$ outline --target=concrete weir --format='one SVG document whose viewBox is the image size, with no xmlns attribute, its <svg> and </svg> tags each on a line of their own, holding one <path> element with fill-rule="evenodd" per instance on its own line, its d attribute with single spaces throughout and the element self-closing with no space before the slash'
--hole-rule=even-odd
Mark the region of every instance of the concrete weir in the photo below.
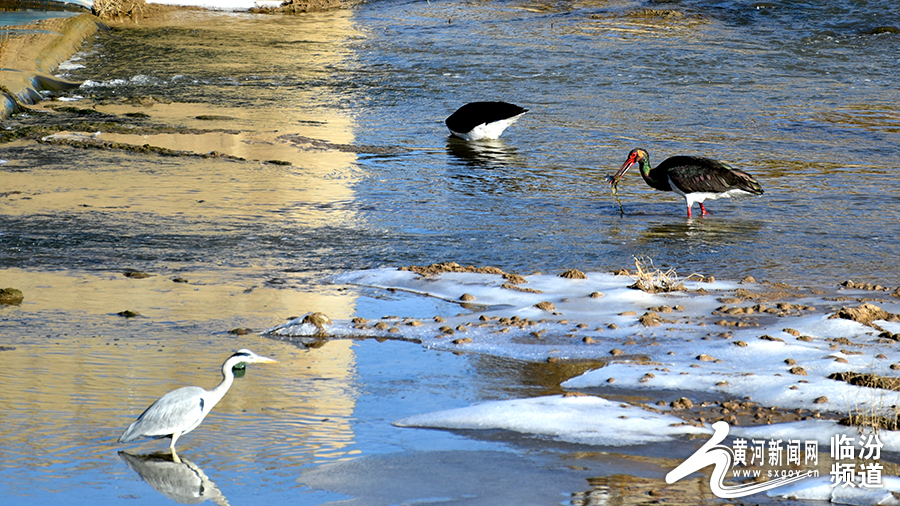
<svg viewBox="0 0 900 506">
<path fill-rule="evenodd" d="M 105 26 L 97 17 L 87 13 L 69 17 L 63 17 L 44 19 L 23 25 L 2 28 L 4 37 L 0 37 L 0 119 L 6 118 L 41 100 L 40 90 L 59 90 L 77 87 L 80 83 L 63 80 L 52 75 L 59 65 L 77 51 L 84 40 Z"/>
</svg>

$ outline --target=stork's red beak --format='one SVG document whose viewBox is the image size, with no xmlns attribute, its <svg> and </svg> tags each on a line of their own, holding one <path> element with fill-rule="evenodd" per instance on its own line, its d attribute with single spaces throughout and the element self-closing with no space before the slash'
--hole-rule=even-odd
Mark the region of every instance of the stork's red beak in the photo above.
<svg viewBox="0 0 900 506">
<path fill-rule="evenodd" d="M 629 169 L 637 162 L 638 156 L 636 153 L 631 153 L 626 161 L 615 175 L 611 178 L 610 183 L 611 184 L 621 179 L 627 171 Z"/>
</svg>

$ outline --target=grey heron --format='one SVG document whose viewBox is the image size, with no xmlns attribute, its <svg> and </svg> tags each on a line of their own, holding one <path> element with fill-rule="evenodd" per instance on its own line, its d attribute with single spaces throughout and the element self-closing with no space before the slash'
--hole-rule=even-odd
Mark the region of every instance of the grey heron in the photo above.
<svg viewBox="0 0 900 506">
<path fill-rule="evenodd" d="M 258 355 L 248 349 L 241 349 L 229 357 L 222 366 L 223 381 L 210 391 L 196 386 L 183 387 L 167 393 L 152 404 L 129 426 L 119 438 L 117 442 L 124 443 L 147 437 L 156 439 L 171 436 L 170 448 L 175 455 L 175 443 L 180 436 L 189 432 L 198 426 L 215 405 L 222 399 L 234 381 L 233 367 L 241 363 L 275 363 L 275 360 Z"/>
</svg>

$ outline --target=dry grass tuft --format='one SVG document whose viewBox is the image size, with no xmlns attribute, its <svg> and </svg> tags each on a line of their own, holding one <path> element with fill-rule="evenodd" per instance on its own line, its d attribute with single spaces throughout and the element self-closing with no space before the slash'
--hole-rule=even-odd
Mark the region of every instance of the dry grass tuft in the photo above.
<svg viewBox="0 0 900 506">
<path fill-rule="evenodd" d="M 636 274 L 627 274 L 635 280 L 635 283 L 628 288 L 638 289 L 650 293 L 661 293 L 685 290 L 683 283 L 677 279 L 677 275 L 674 269 L 663 271 L 654 267 L 651 259 L 634 257 Z"/>
</svg>

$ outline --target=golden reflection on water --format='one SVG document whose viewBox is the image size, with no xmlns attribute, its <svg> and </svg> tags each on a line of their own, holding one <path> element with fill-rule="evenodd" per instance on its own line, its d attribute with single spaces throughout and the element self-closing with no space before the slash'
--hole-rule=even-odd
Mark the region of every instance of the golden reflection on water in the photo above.
<svg viewBox="0 0 900 506">
<path fill-rule="evenodd" d="M 314 351 L 301 350 L 292 345 L 251 336 L 225 342 L 219 339 L 179 339 L 174 335 L 161 344 L 98 336 L 50 338 L 42 345 L 18 345 L 12 350 L 2 352 L 4 366 L 0 372 L 0 402 L 5 408 L 0 414 L 0 437 L 7 451 L 0 467 L 27 465 L 45 469 L 50 476 L 65 475 L 71 466 L 77 469 L 92 465 L 88 462 L 121 448 L 140 453 L 167 450 L 168 440 L 142 442 L 121 446 L 114 443 L 126 426 L 159 396 L 180 386 L 195 385 L 210 389 L 221 380 L 220 366 L 234 348 L 245 347 L 277 358 L 280 363 L 263 366 L 249 366 L 246 375 L 237 379 L 226 396 L 199 427 L 179 440 L 179 451 L 189 456 L 213 456 L 220 471 L 260 460 L 277 460 L 287 468 L 318 460 L 333 460 L 347 455 L 345 448 L 353 443 L 354 434 L 350 423 L 357 395 L 352 386 L 355 359 L 351 341 L 336 342 Z"/>
<path fill-rule="evenodd" d="M 73 469 L 89 469 L 120 448 L 142 453 L 166 449 L 168 439 L 118 447 L 114 442 L 131 421 L 154 400 L 172 389 L 192 384 L 212 389 L 221 379 L 220 365 L 233 350 L 245 347 L 280 361 L 276 364 L 250 367 L 199 428 L 179 440 L 179 451 L 196 462 L 200 456 L 214 459 L 219 470 L 270 459 L 285 467 L 347 457 L 355 436 L 350 424 L 357 399 L 353 342 L 343 340 L 312 351 L 252 334 L 240 336 L 225 333 L 233 325 L 253 325 L 256 332 L 308 311 L 321 311 L 336 319 L 353 315 L 355 296 L 337 291 L 284 289 L 241 284 L 234 279 L 260 279 L 266 267 L 241 267 L 242 278 L 224 266 L 177 274 L 188 282 L 175 282 L 164 264 L 147 279 L 127 278 L 122 271 L 92 272 L 7 269 L 0 272 L 0 286 L 18 287 L 26 296 L 21 305 L 0 307 L 0 343 L 15 348 L 0 352 L 0 385 L 0 438 L 6 451 L 0 467 L 36 467 L 50 477 L 70 476 Z M 117 213 L 123 218 L 146 214 L 172 221 L 174 227 L 212 235 L 243 220 L 252 241 L 253 223 L 291 221 L 300 237 L 304 228 L 338 224 L 354 219 L 353 188 L 356 153 L 334 149 L 301 149 L 277 138 L 286 133 L 319 139 L 335 145 L 353 144 L 353 117 L 332 107 L 313 109 L 309 104 L 339 101 L 313 88 L 300 93 L 298 107 L 225 109 L 205 103 L 77 104 L 114 114 L 144 112 L 155 123 L 218 131 L 203 134 L 99 135 L 102 140 L 203 153 L 214 151 L 246 159 L 167 157 L 133 152 L 77 150 L 69 171 L 11 159 L 3 176 L 4 187 L 17 191 L 0 201 L 0 214 L 17 216 L 96 212 Z M 310 23 L 282 27 L 286 39 L 337 40 L 354 34 L 349 12 L 310 17 Z M 297 45 L 291 54 L 321 68 L 345 58 L 339 47 L 331 54 L 329 44 Z M 203 16 L 193 15 L 181 21 L 231 32 L 275 25 L 243 19 L 230 25 L 208 24 Z M 115 314 L 128 309 L 141 315 L 126 319 Z"/>
<path fill-rule="evenodd" d="M 334 318 L 349 318 L 353 314 L 355 297 L 345 292 L 306 290 L 276 289 L 264 286 L 247 286 L 223 278 L 222 274 L 213 271 L 181 273 L 186 283 L 173 282 L 174 276 L 154 272 L 146 279 L 129 278 L 119 271 L 105 273 L 65 272 L 43 272 L 19 269 L 7 269 L 0 272 L 0 285 L 15 287 L 23 291 L 25 299 L 20 306 L 4 310 L 6 315 L 16 311 L 22 315 L 46 312 L 66 312 L 94 315 L 109 315 L 112 319 L 117 312 L 128 310 L 139 313 L 144 320 L 163 322 L 190 322 L 194 324 L 238 318 L 255 322 L 265 326 L 274 326 L 286 319 L 313 311 L 323 312 Z M 231 329 L 216 328 L 211 331 L 226 331 Z"/>
</svg>

